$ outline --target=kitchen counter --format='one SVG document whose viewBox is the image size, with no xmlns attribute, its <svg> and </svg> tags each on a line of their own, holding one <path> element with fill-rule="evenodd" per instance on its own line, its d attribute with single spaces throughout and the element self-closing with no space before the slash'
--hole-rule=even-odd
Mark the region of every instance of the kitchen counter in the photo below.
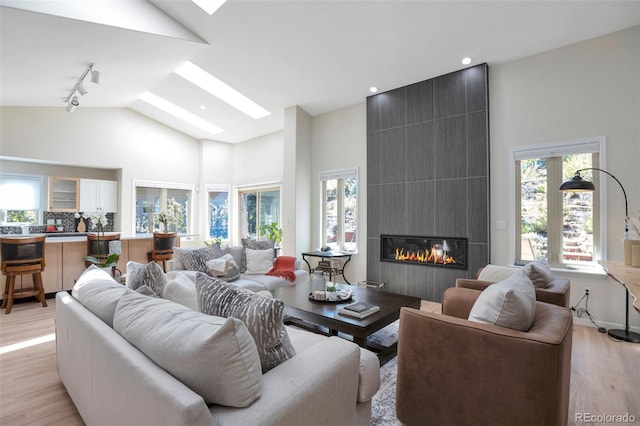
<svg viewBox="0 0 640 426">
<path fill-rule="evenodd" d="M 45 243 L 56 243 L 79 242 L 85 242 L 87 233 L 69 232 L 50 232 L 52 233 L 28 234 L 8 234 L 0 236 L 3 238 L 17 238 L 32 237 L 44 235 L 46 236 Z M 120 233 L 120 240 L 136 240 L 151 239 L 153 234 L 145 234 L 127 235 Z M 178 234 L 179 238 L 196 236 L 196 234 Z M 105 235 L 109 235 L 118 234 L 118 232 L 105 232 Z"/>
</svg>

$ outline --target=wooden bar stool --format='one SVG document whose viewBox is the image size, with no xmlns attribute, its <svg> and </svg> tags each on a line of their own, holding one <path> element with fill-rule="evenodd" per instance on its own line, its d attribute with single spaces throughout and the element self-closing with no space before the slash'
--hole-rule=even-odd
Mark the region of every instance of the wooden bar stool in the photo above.
<svg viewBox="0 0 640 426">
<path fill-rule="evenodd" d="M 1 257 L 1 270 L 6 279 L 1 308 L 6 308 L 5 315 L 11 312 L 14 299 L 35 296 L 37 300 L 41 303 L 43 307 L 47 307 L 41 273 L 45 267 L 45 261 L 44 257 L 45 247 L 45 236 L 38 237 L 22 237 L 4 238 L 0 239 Z M 33 287 L 17 289 L 15 287 L 16 275 L 31 274 L 33 279 Z"/>
<path fill-rule="evenodd" d="M 174 252 L 173 248 L 175 244 L 177 236 L 177 232 L 169 233 L 164 232 L 158 233 L 153 233 L 153 246 L 152 251 L 147 253 L 148 261 L 162 262 L 163 270 L 166 273 L 166 261 L 172 259 Z"/>
<path fill-rule="evenodd" d="M 93 264 L 96 265 L 100 265 L 105 262 L 111 253 L 118 253 L 118 255 L 112 263 L 102 266 L 111 268 L 112 275 L 115 280 L 116 272 L 121 273 L 117 268 L 117 262 L 119 259 L 121 248 L 115 249 L 113 247 L 120 243 L 120 234 L 115 234 L 99 235 L 95 233 L 89 233 L 87 236 L 87 256 L 85 259 L 85 266 L 88 267 Z"/>
</svg>

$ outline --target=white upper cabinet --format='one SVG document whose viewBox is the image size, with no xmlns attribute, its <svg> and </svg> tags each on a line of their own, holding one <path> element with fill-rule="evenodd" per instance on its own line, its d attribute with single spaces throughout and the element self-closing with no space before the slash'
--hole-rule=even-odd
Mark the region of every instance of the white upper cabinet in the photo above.
<svg viewBox="0 0 640 426">
<path fill-rule="evenodd" d="M 80 211 L 85 212 L 90 211 L 94 211 L 100 208 L 106 212 L 117 212 L 117 197 L 118 185 L 117 181 L 111 181 L 88 179 L 80 179 Z"/>
</svg>

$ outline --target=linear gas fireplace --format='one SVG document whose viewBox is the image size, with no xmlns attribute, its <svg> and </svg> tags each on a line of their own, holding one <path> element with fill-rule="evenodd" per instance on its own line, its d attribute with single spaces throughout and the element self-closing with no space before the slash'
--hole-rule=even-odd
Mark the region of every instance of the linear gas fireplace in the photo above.
<svg viewBox="0 0 640 426">
<path fill-rule="evenodd" d="M 381 261 L 403 263 L 438 267 L 462 269 L 467 270 L 467 257 L 468 239 L 459 237 L 427 237 L 392 235 L 381 235 Z"/>
</svg>

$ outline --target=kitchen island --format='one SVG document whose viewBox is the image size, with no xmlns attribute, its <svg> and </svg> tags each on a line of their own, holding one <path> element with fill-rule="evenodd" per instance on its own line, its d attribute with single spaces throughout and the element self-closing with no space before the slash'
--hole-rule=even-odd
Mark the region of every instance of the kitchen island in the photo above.
<svg viewBox="0 0 640 426">
<path fill-rule="evenodd" d="M 45 232 L 45 269 L 42 274 L 43 283 L 46 295 L 50 297 L 59 291 L 70 291 L 77 279 L 86 268 L 83 258 L 87 255 L 87 242 L 86 233 L 68 233 L 64 235 L 54 235 Z M 126 265 L 129 260 L 141 263 L 147 263 L 147 253 L 152 250 L 153 242 L 152 234 L 126 235 L 120 233 L 121 249 L 121 254 L 117 263 L 117 269 L 124 274 L 126 273 Z M 33 287 L 31 275 L 23 275 L 16 278 L 16 289 Z M 17 238 L 44 234 L 19 235 L 2 235 L 2 238 Z M 180 244 L 179 237 L 176 241 L 176 246 Z M 105 232 L 106 236 L 115 233 Z"/>
</svg>

